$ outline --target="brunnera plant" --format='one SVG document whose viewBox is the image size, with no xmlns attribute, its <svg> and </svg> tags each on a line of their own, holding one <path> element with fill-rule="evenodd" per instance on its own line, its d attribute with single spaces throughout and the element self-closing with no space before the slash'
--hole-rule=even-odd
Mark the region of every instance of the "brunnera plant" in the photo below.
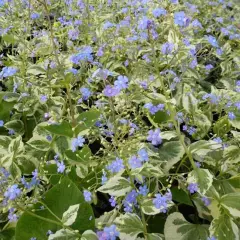
<svg viewBox="0 0 240 240">
<path fill-rule="evenodd" d="M 239 240 L 240 214 L 240 47 L 240 5 L 238 0 L 160 0 L 0 0 L 0 88 L 0 240 L 96 240 L 142 240 Z"/>
</svg>

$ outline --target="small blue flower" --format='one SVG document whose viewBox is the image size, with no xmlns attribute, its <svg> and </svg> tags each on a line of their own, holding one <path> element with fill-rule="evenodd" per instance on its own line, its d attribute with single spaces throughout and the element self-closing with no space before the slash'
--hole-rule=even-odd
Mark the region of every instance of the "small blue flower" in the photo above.
<svg viewBox="0 0 240 240">
<path fill-rule="evenodd" d="M 174 48 L 174 44 L 172 43 L 167 42 L 163 44 L 161 48 L 161 52 L 165 55 L 167 55 L 171 53 L 172 53 L 172 52 Z"/>
<path fill-rule="evenodd" d="M 108 179 L 106 175 L 106 173 L 104 173 L 101 178 L 102 183 L 101 181 L 101 183 L 102 185 L 106 183 Z"/>
<path fill-rule="evenodd" d="M 198 190 L 198 184 L 196 183 L 190 183 L 187 188 L 191 194 L 197 192 Z"/>
<path fill-rule="evenodd" d="M 20 196 L 21 192 L 21 190 L 19 189 L 17 184 L 15 184 L 13 185 L 8 187 L 7 191 L 4 193 L 4 197 L 8 200 L 14 200 L 18 197 Z"/>
<path fill-rule="evenodd" d="M 118 158 L 117 157 L 115 161 L 114 161 L 105 168 L 107 169 L 112 173 L 117 173 L 125 168 L 124 164 L 122 159 Z"/>
<path fill-rule="evenodd" d="M 146 150 L 147 149 L 142 148 L 144 149 L 140 149 L 138 152 L 138 158 L 142 161 L 148 161 L 148 154 Z"/>
<path fill-rule="evenodd" d="M 88 89 L 90 88 L 82 87 L 80 90 L 80 91 L 82 95 L 83 100 L 87 100 L 92 94 L 92 92 Z"/>
<path fill-rule="evenodd" d="M 99 236 L 99 239 L 112 240 L 116 240 L 117 238 L 118 236 L 119 238 L 119 233 L 116 228 L 116 225 L 112 225 L 108 227 L 104 227 L 103 234 L 102 232 L 103 236 L 101 236 L 103 237 Z"/>
<path fill-rule="evenodd" d="M 206 37 L 209 43 L 214 47 L 218 47 L 218 43 L 215 37 L 214 37 L 210 35 Z"/>
<path fill-rule="evenodd" d="M 16 67 L 3 67 L 1 72 L 0 73 L 0 79 L 4 77 L 10 77 L 16 74 L 18 70 Z"/>
<path fill-rule="evenodd" d="M 128 162 L 129 164 L 132 169 L 138 168 L 142 166 L 142 164 L 141 160 L 137 158 L 138 157 L 134 155 L 134 156 L 131 157 Z"/>
<path fill-rule="evenodd" d="M 166 15 L 167 13 L 167 11 L 165 9 L 161 8 L 157 8 L 153 10 L 152 13 L 155 18 L 157 18 L 163 15 Z"/>
<path fill-rule="evenodd" d="M 162 143 L 162 139 L 160 135 L 160 131 L 161 132 L 159 128 L 155 129 L 154 131 L 152 130 L 149 131 L 148 134 L 147 140 L 150 141 L 151 141 L 151 143 L 155 146 L 156 146 Z"/>
<path fill-rule="evenodd" d="M 57 164 L 58 170 L 57 168 L 58 173 L 63 173 L 65 169 L 65 166 L 62 160 L 61 162 L 57 162 Z"/>
<path fill-rule="evenodd" d="M 120 75 L 119 77 L 118 75 L 118 79 L 114 82 L 114 86 L 118 89 L 120 90 L 128 88 L 128 78 L 125 76 Z"/>
<path fill-rule="evenodd" d="M 71 40 L 77 40 L 79 37 L 79 30 L 75 29 L 70 29 L 68 32 L 68 38 Z"/>
<path fill-rule="evenodd" d="M 144 186 L 140 186 L 139 189 L 139 194 L 144 195 L 142 196 L 147 196 L 147 195 L 149 192 L 149 190 L 145 184 Z"/>
<path fill-rule="evenodd" d="M 231 120 L 237 119 L 236 118 L 236 117 L 234 113 L 233 112 L 229 112 L 228 114 L 228 118 Z"/>
<path fill-rule="evenodd" d="M 46 138 L 48 141 L 52 141 L 52 136 L 51 135 L 47 135 Z"/>
<path fill-rule="evenodd" d="M 160 212 L 165 213 L 167 212 L 167 198 L 164 196 L 160 194 L 156 194 L 154 200 L 153 198 L 153 203 L 157 209 L 160 209 Z"/>
<path fill-rule="evenodd" d="M 43 104 L 44 103 L 48 100 L 48 97 L 45 95 L 40 95 L 40 100 Z"/>
<path fill-rule="evenodd" d="M 112 97 L 117 96 L 120 92 L 120 90 L 114 86 L 114 87 L 110 85 L 107 85 L 104 89 L 103 91 L 104 95 L 108 97 Z"/>
<path fill-rule="evenodd" d="M 181 26 L 182 28 L 185 24 L 185 19 L 186 17 L 184 12 L 182 11 L 174 13 L 174 22 L 175 24 Z"/>
<path fill-rule="evenodd" d="M 141 30 L 145 30 L 149 28 L 152 23 L 152 20 L 148 19 L 145 15 L 138 23 L 138 29 Z"/>
<path fill-rule="evenodd" d="M 12 207 L 9 211 L 8 218 L 10 223 L 11 222 L 16 222 L 18 220 L 18 216 L 15 214 L 14 213 L 15 209 L 13 208 Z"/>
<path fill-rule="evenodd" d="M 201 198 L 201 199 L 205 206 L 209 206 L 211 202 L 210 199 L 204 196 L 204 197 Z"/>
<path fill-rule="evenodd" d="M 37 19 L 40 17 L 40 14 L 35 12 L 36 13 L 32 13 L 30 17 L 32 18 L 30 19 L 34 19 L 32 20 Z"/>
<path fill-rule="evenodd" d="M 85 140 L 82 136 L 78 136 L 78 137 L 73 139 L 71 145 L 72 151 L 75 152 L 76 151 L 78 147 L 82 147 L 84 144 Z"/>
<path fill-rule="evenodd" d="M 10 135 L 14 135 L 15 133 L 16 132 L 12 129 L 9 129 L 8 134 Z"/>
<path fill-rule="evenodd" d="M 116 204 L 116 200 L 113 195 L 112 197 L 111 195 L 111 198 L 109 200 L 111 206 L 114 207 L 115 207 L 117 203 Z"/>
<path fill-rule="evenodd" d="M 83 193 L 85 201 L 87 202 L 91 202 L 92 198 L 92 196 L 91 192 L 90 192 L 86 190 L 85 189 Z"/>
<path fill-rule="evenodd" d="M 213 141 L 219 144 L 221 144 L 223 142 L 221 138 L 219 137 L 215 138 L 214 137 Z"/>
<path fill-rule="evenodd" d="M 0 120 L 0 127 L 3 127 L 4 125 L 4 121 L 2 120 Z"/>
<path fill-rule="evenodd" d="M 217 240 L 217 238 L 213 236 L 212 237 L 208 237 L 207 240 Z"/>
</svg>

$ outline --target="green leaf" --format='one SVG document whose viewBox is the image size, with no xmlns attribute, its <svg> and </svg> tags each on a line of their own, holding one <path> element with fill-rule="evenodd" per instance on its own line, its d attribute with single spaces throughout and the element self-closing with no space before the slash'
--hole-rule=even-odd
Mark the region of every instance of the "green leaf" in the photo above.
<svg viewBox="0 0 240 240">
<path fill-rule="evenodd" d="M 46 70 L 42 67 L 38 65 L 34 65 L 30 66 L 27 70 L 28 75 L 29 74 L 38 75 L 42 74 L 46 74 Z"/>
<path fill-rule="evenodd" d="M 193 224 L 186 221 L 182 214 L 178 213 L 173 213 L 168 216 L 168 217 L 164 227 L 164 231 L 165 239 L 168 240 L 193 240 L 193 236 L 195 240 L 206 240 L 209 234 L 208 233 L 208 225 L 203 225 Z"/>
<path fill-rule="evenodd" d="M 162 139 L 171 140 L 172 138 L 176 138 L 177 136 L 177 135 L 176 131 L 163 131 L 165 132 L 161 132 L 160 135 Z"/>
<path fill-rule="evenodd" d="M 240 161 L 240 148 L 237 146 L 231 145 L 233 146 L 230 146 L 225 149 L 224 150 L 223 155 L 225 160 L 226 159 L 228 162 L 233 163 L 239 163 Z"/>
<path fill-rule="evenodd" d="M 227 240 L 225 239 L 234 240 L 239 240 L 239 229 L 238 227 L 232 220 L 228 215 L 222 215 L 218 218 L 213 220 L 211 223 L 209 230 L 211 234 L 211 236 L 215 236 L 217 239 L 218 240 Z"/>
<path fill-rule="evenodd" d="M 176 187 L 172 188 L 171 187 L 172 198 L 173 200 L 178 202 L 181 203 L 191 206 L 193 206 L 193 205 L 188 193 L 186 193 L 183 189 L 179 189 Z"/>
<path fill-rule="evenodd" d="M 85 178 L 88 174 L 88 166 L 82 163 L 78 163 L 80 164 L 77 164 L 76 171 L 77 176 L 81 178 Z"/>
<path fill-rule="evenodd" d="M 125 240 L 135 240 L 139 234 L 144 232 L 144 228 L 142 223 L 139 217 L 135 214 L 126 213 L 126 214 L 119 216 L 114 222 L 117 226 L 118 229 L 120 233 L 120 239 Z"/>
<path fill-rule="evenodd" d="M 219 136 L 223 136 L 230 131 L 231 127 L 231 125 L 229 121 L 227 116 L 225 116 L 221 118 L 214 124 L 213 128 L 213 132 Z"/>
<path fill-rule="evenodd" d="M 20 218 L 17 223 L 16 230 L 16 240 L 28 240 L 33 236 L 38 239 L 45 240 L 47 239 L 46 233 L 49 229 L 54 232 L 58 231 L 62 228 L 61 225 L 62 223 L 58 220 L 62 218 L 64 212 L 68 210 L 71 205 L 80 204 L 75 222 L 71 226 L 72 229 L 81 231 L 80 233 L 86 230 L 94 228 L 94 217 L 93 212 L 90 205 L 84 201 L 84 197 L 75 184 L 67 178 L 65 177 L 60 180 L 58 184 L 54 185 L 51 189 L 44 194 L 42 198 L 42 202 L 58 217 L 58 219 L 54 217 L 48 210 L 47 208 L 41 209 L 42 204 L 38 203 L 33 206 L 34 212 L 32 212 L 40 217 L 52 220 L 59 223 L 59 225 L 54 223 L 45 221 L 34 216 L 30 215 L 25 211 Z"/>
<path fill-rule="evenodd" d="M 95 125 L 100 115 L 100 112 L 98 110 L 92 109 L 90 110 L 82 113 L 78 116 L 77 121 L 80 122 L 77 126 L 76 129 L 76 133 L 81 135 L 81 133 L 85 130 L 90 128 Z"/>
<path fill-rule="evenodd" d="M 209 171 L 208 169 L 204 169 L 198 168 L 197 169 L 190 172 L 188 176 L 187 182 L 190 183 L 197 183 L 199 188 L 199 193 L 203 194 L 204 196 L 207 191 L 212 185 L 213 180 L 213 176 Z"/>
<path fill-rule="evenodd" d="M 67 150 L 65 153 L 67 159 L 72 165 L 87 164 L 89 163 L 89 159 L 91 155 L 91 151 L 89 147 L 85 145 L 82 149 L 74 152 L 71 151 L 73 150 Z"/>
<path fill-rule="evenodd" d="M 91 230 L 89 230 L 85 231 L 82 235 L 81 240 L 98 240 L 98 238 L 96 234 L 96 233 Z"/>
<path fill-rule="evenodd" d="M 151 233 L 147 234 L 147 239 L 150 240 L 164 240 L 164 236 L 162 234 L 156 233 Z"/>
<path fill-rule="evenodd" d="M 24 144 L 23 144 L 21 136 L 19 136 L 17 137 L 11 141 L 8 147 L 8 152 L 13 153 L 16 155 L 24 152 Z"/>
<path fill-rule="evenodd" d="M 14 120 L 7 122 L 4 126 L 9 130 L 11 129 L 15 131 L 17 133 L 21 135 L 25 134 L 24 133 L 24 125 L 22 121 L 20 120 Z"/>
<path fill-rule="evenodd" d="M 155 215 L 159 213 L 160 213 L 160 209 L 157 209 L 154 205 L 152 201 L 152 199 L 145 199 L 141 204 L 141 208 L 144 214 L 149 215 Z"/>
<path fill-rule="evenodd" d="M 234 112 L 234 113 L 236 117 L 234 120 L 230 120 L 231 125 L 236 128 L 239 129 L 240 129 L 240 112 L 238 111 Z"/>
<path fill-rule="evenodd" d="M 13 44 L 17 41 L 14 35 L 10 34 L 4 34 L 6 35 L 2 35 L 2 39 L 6 42 L 10 44 Z"/>
<path fill-rule="evenodd" d="M 34 135 L 27 143 L 32 147 L 38 150 L 45 151 L 45 152 L 49 150 L 50 146 L 50 142 L 45 138 L 41 136 Z"/>
<path fill-rule="evenodd" d="M 66 210 L 63 214 L 62 221 L 64 225 L 68 226 L 72 225 L 75 221 L 76 220 L 78 211 L 80 204 L 76 204 L 71 206 L 70 206 L 67 211 Z"/>
<path fill-rule="evenodd" d="M 0 231 L 0 239 L 3 240 L 15 240 L 15 228 L 11 227 L 12 228 L 8 228 L 4 230 Z"/>
<path fill-rule="evenodd" d="M 126 179 L 122 177 L 114 176 L 102 186 L 99 189 L 98 187 L 98 191 L 105 193 L 107 193 L 113 196 L 120 197 L 118 196 L 123 196 L 131 190 L 132 188 L 129 181 Z"/>
<path fill-rule="evenodd" d="M 48 240 L 76 240 L 80 239 L 80 236 L 76 233 L 67 229 L 61 229 L 57 231 L 53 234 L 51 234 L 48 238 Z"/>
<path fill-rule="evenodd" d="M 173 141 L 165 143 L 160 147 L 159 152 L 159 156 L 160 160 L 165 161 L 166 163 L 164 166 L 164 170 L 167 172 L 171 169 L 173 165 L 180 161 L 183 156 L 185 152 L 183 147 L 179 141 Z"/>
<path fill-rule="evenodd" d="M 43 126 L 43 128 L 44 128 L 51 133 L 54 134 L 62 136 L 70 137 L 71 138 L 73 137 L 73 133 L 72 128 L 70 124 L 71 123 L 65 122 L 67 121 L 63 121 L 59 124 L 52 124 L 47 126 Z"/>
<path fill-rule="evenodd" d="M 233 217 L 239 218 L 240 216 L 240 200 L 239 202 L 240 196 L 240 192 L 236 192 L 238 193 L 233 193 L 227 194 L 221 197 L 220 202 L 221 206 L 225 208 Z"/>
</svg>

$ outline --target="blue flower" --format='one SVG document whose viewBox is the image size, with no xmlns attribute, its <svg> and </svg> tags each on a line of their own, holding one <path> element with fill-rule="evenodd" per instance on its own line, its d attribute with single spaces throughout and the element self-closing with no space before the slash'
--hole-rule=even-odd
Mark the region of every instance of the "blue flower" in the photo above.
<svg viewBox="0 0 240 240">
<path fill-rule="evenodd" d="M 75 29 L 70 29 L 68 32 L 68 38 L 72 40 L 77 40 L 79 36 L 79 30 Z"/>
<path fill-rule="evenodd" d="M 187 129 L 187 133 L 188 131 L 189 135 L 194 135 L 192 134 L 196 133 L 197 129 L 191 126 Z"/>
<path fill-rule="evenodd" d="M 174 22 L 175 24 L 183 27 L 184 25 L 185 27 L 185 19 L 186 17 L 184 12 L 182 11 L 174 13 Z"/>
<path fill-rule="evenodd" d="M 233 112 L 229 112 L 228 114 L 228 118 L 231 120 L 237 119 L 236 118 L 236 117 L 234 113 Z"/>
<path fill-rule="evenodd" d="M 118 79 L 114 82 L 114 86 L 118 89 L 120 90 L 125 89 L 128 87 L 128 78 L 125 76 L 120 75 L 119 77 L 118 75 Z"/>
<path fill-rule="evenodd" d="M 111 173 L 117 173 L 125 168 L 124 163 L 123 165 L 123 160 L 119 158 L 115 158 L 117 159 L 114 161 L 106 167 Z"/>
<path fill-rule="evenodd" d="M 15 75 L 18 70 L 17 68 L 13 67 L 3 67 L 1 72 L 0 73 L 0 78 L 6 77 L 10 77 L 14 75 Z"/>
<path fill-rule="evenodd" d="M 162 139 L 160 135 L 160 131 L 161 132 L 159 128 L 155 129 L 154 131 L 152 130 L 149 131 L 148 134 L 147 140 L 150 141 L 151 141 L 151 143 L 155 146 L 156 146 L 162 143 Z"/>
<path fill-rule="evenodd" d="M 37 19 L 40 17 L 40 14 L 38 13 L 32 13 L 30 17 L 32 18 L 30 19 L 34 19 L 32 20 Z"/>
<path fill-rule="evenodd" d="M 144 149 L 140 149 L 138 152 L 138 158 L 142 161 L 148 161 L 148 155 L 147 151 L 143 148 Z"/>
<path fill-rule="evenodd" d="M 12 129 L 9 129 L 8 134 L 10 135 L 14 135 L 15 133 L 16 132 Z"/>
<path fill-rule="evenodd" d="M 2 120 L 0 120 L 0 127 L 3 127 L 4 125 L 4 121 Z"/>
<path fill-rule="evenodd" d="M 167 11 L 165 9 L 161 8 L 157 8 L 153 10 L 152 13 L 155 18 L 157 18 L 161 16 L 162 15 L 166 15 L 167 13 Z"/>
<path fill-rule="evenodd" d="M 192 23 L 193 28 L 194 27 L 197 27 L 202 28 L 202 24 L 198 21 L 200 20 L 195 19 Z"/>
<path fill-rule="evenodd" d="M 91 202 L 92 198 L 92 196 L 91 192 L 90 192 L 86 190 L 85 189 L 83 193 L 85 201 L 87 202 Z"/>
<path fill-rule="evenodd" d="M 107 29 L 115 26 L 116 25 L 108 21 L 104 23 L 103 28 L 103 29 Z"/>
<path fill-rule="evenodd" d="M 211 202 L 210 199 L 204 196 L 204 197 L 201 198 L 201 199 L 205 206 L 209 206 Z"/>
<path fill-rule="evenodd" d="M 213 141 L 219 144 L 223 143 L 222 142 L 222 139 L 219 137 L 215 138 L 214 137 Z"/>
<path fill-rule="evenodd" d="M 132 207 L 137 204 L 137 200 L 138 192 L 137 194 L 136 190 L 131 190 L 133 191 L 129 192 L 123 202 L 124 207 L 124 211 L 127 212 L 132 212 Z"/>
<path fill-rule="evenodd" d="M 65 166 L 62 160 L 61 162 L 57 162 L 57 164 L 58 170 L 57 168 L 58 173 L 63 173 L 65 169 Z"/>
<path fill-rule="evenodd" d="M 17 184 L 15 184 L 13 185 L 8 187 L 7 191 L 4 193 L 4 197 L 9 200 L 14 200 L 18 197 L 20 196 L 21 192 L 21 190 L 19 189 Z"/>
<path fill-rule="evenodd" d="M 84 87 L 83 86 L 80 90 L 80 93 L 81 91 L 83 98 L 82 96 L 83 100 L 87 100 L 92 94 L 92 93 L 88 88 Z"/>
<path fill-rule="evenodd" d="M 149 28 L 152 23 L 152 20 L 148 19 L 145 15 L 138 23 L 138 29 L 141 30 L 145 30 Z"/>
<path fill-rule="evenodd" d="M 218 47 L 218 43 L 215 37 L 214 37 L 210 35 L 206 37 L 209 43 L 214 47 Z"/>
<path fill-rule="evenodd" d="M 112 197 L 111 195 L 111 198 L 109 200 L 111 206 L 114 207 L 115 207 L 117 203 L 116 204 L 116 200 L 113 195 Z"/>
<path fill-rule="evenodd" d="M 108 227 L 104 227 L 103 231 L 99 232 L 98 233 L 98 239 L 107 240 L 116 240 L 117 238 L 118 236 L 119 238 L 119 233 L 116 228 L 116 225 L 112 225 Z"/>
<path fill-rule="evenodd" d="M 106 183 L 108 179 L 106 175 L 106 173 L 104 173 L 101 178 L 102 182 L 101 181 L 102 185 Z"/>
<path fill-rule="evenodd" d="M 43 104 L 44 103 L 48 100 L 48 97 L 45 95 L 40 95 L 40 100 Z"/>
<path fill-rule="evenodd" d="M 213 235 L 212 237 L 208 237 L 207 240 L 217 240 L 217 237 L 216 239 Z"/>
<path fill-rule="evenodd" d="M 187 188 L 191 194 L 197 192 L 198 190 L 198 184 L 196 183 L 190 183 Z"/>
<path fill-rule="evenodd" d="M 90 46 L 87 46 L 80 49 L 82 50 L 80 52 L 76 54 L 71 56 L 69 60 L 75 64 L 79 64 L 81 62 L 87 62 L 85 61 L 92 62 L 93 60 L 93 56 L 91 55 L 92 53 L 92 48 Z"/>
<path fill-rule="evenodd" d="M 104 95 L 108 97 L 112 97 L 117 96 L 120 92 L 120 90 L 114 86 L 114 87 L 110 85 L 107 85 L 104 89 L 103 91 Z"/>
<path fill-rule="evenodd" d="M 16 222 L 18 220 L 18 216 L 15 214 L 14 213 L 15 209 L 13 208 L 12 207 L 9 211 L 8 218 L 10 223 L 11 222 Z"/>
<path fill-rule="evenodd" d="M 205 67 L 206 71 L 208 71 L 214 68 L 212 64 L 207 64 Z"/>
<path fill-rule="evenodd" d="M 170 52 L 171 54 L 174 48 L 174 44 L 172 43 L 167 42 L 163 44 L 161 48 L 161 52 L 166 55 L 170 54 Z"/>
<path fill-rule="evenodd" d="M 142 164 L 141 160 L 137 158 L 138 157 L 134 155 L 134 156 L 131 157 L 128 162 L 129 164 L 132 169 L 138 168 L 142 166 Z"/>
<path fill-rule="evenodd" d="M 149 192 L 149 190 L 145 184 L 144 186 L 140 186 L 139 189 L 139 194 L 144 195 L 142 196 L 147 196 L 147 195 Z"/>
<path fill-rule="evenodd" d="M 76 151 L 78 147 L 82 147 L 84 144 L 85 140 L 82 136 L 78 136 L 78 137 L 73 139 L 71 145 L 72 151 L 75 152 Z"/>
<path fill-rule="evenodd" d="M 164 196 L 160 194 L 156 194 L 154 200 L 153 198 L 153 203 L 157 209 L 160 209 L 160 212 L 165 213 L 167 212 L 167 198 Z"/>
</svg>

